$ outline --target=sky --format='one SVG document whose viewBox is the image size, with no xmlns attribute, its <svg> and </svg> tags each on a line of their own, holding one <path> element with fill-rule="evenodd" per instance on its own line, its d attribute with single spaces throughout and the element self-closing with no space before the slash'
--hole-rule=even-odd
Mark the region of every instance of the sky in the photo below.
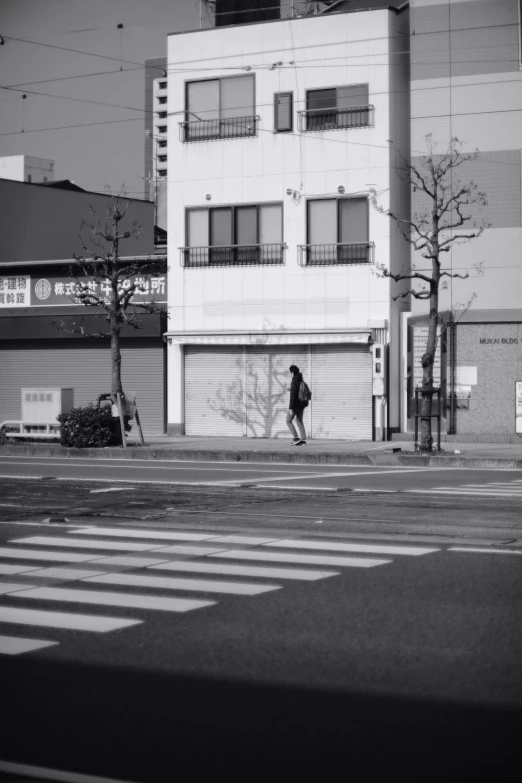
<svg viewBox="0 0 522 783">
<path fill-rule="evenodd" d="M 0 156 L 25 154 L 55 160 L 55 179 L 69 179 L 87 190 L 103 191 L 106 186 L 119 193 L 124 185 L 129 196 L 144 197 L 144 59 L 166 55 L 168 33 L 199 28 L 199 0 L 0 0 L 0 32 L 5 42 L 0 47 L 0 85 L 17 89 L 0 89 Z"/>
</svg>

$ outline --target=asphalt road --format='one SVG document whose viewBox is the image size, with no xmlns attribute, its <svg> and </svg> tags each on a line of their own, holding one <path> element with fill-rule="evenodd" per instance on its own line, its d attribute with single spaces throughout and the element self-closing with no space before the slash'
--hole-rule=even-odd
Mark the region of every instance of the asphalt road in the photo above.
<svg viewBox="0 0 522 783">
<path fill-rule="evenodd" d="M 1 456 L 0 461 L 0 478 L 21 477 L 76 479 L 115 482 L 154 482 L 172 485 L 239 486 L 251 485 L 269 487 L 312 489 L 329 491 L 333 489 L 414 492 L 462 490 L 478 495 L 487 490 L 490 495 L 518 497 L 522 502 L 522 474 L 516 470 L 483 470 L 458 468 L 312 465 L 240 463 L 97 459 L 79 458 L 54 458 Z"/>
<path fill-rule="evenodd" d="M 1 483 L 0 564 L 7 589 L 0 597 L 0 635 L 41 644 L 33 651 L 1 656 L 0 694 L 6 719 L 0 738 L 0 759 L 136 782 L 207 779 L 292 781 L 312 776 L 326 781 L 334 774 L 353 779 L 458 780 L 519 780 L 519 742 L 522 725 L 522 628 L 519 621 L 522 592 L 522 542 L 518 539 L 521 520 L 508 500 L 431 497 L 424 511 L 431 519 L 420 525 L 414 496 L 382 495 L 203 487 L 183 489 L 148 485 L 100 494 L 100 482 L 10 481 Z M 75 523 L 40 524 L 35 518 L 45 507 L 76 509 Z M 99 630 L 56 626 L 88 622 Z M 449 517 L 453 503 L 460 507 L 451 525 Z M 121 624 L 101 633 L 99 623 Z M 193 602 L 179 612 L 178 600 Z"/>
</svg>

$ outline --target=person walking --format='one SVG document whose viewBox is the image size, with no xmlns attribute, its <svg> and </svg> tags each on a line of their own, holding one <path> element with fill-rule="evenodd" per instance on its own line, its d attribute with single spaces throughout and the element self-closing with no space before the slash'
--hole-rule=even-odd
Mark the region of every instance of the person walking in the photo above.
<svg viewBox="0 0 522 783">
<path fill-rule="evenodd" d="M 304 409 L 308 406 L 308 402 L 299 399 L 299 391 L 303 376 L 299 369 L 296 365 L 291 365 L 289 369 L 292 374 L 289 408 L 286 420 L 287 425 L 293 436 L 292 446 L 306 445 L 306 435 L 303 420 Z M 293 422 L 295 417 L 299 431 L 299 437 Z"/>
</svg>

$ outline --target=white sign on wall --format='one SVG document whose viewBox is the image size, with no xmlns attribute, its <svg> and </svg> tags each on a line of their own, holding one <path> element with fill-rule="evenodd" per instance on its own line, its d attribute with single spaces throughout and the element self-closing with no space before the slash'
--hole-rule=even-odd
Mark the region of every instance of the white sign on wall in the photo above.
<svg viewBox="0 0 522 783">
<path fill-rule="evenodd" d="M 23 275 L 12 275 L 8 276 L 0 276 L 0 308 L 27 307 L 30 305 L 30 289 L 29 276 Z"/>
<path fill-rule="evenodd" d="M 516 402 L 515 406 L 516 426 L 516 430 L 515 430 L 517 434 L 522 434 L 522 381 L 517 381 L 515 385 L 516 386 L 515 390 Z"/>
<path fill-rule="evenodd" d="M 463 385 L 468 386 L 477 385 L 477 366 L 457 366 L 455 372 L 456 375 L 455 380 L 456 385 Z"/>
</svg>

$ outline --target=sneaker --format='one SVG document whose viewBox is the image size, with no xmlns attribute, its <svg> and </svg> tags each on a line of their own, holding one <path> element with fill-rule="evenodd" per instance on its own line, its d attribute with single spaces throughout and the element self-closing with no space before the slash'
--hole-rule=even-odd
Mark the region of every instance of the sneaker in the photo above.
<svg viewBox="0 0 522 783">
<path fill-rule="evenodd" d="M 300 439 L 298 438 L 294 438 L 291 445 L 293 445 L 294 446 L 299 444 L 300 443 Z"/>
<path fill-rule="evenodd" d="M 306 440 L 302 439 L 300 439 L 294 444 L 298 446 L 305 445 L 306 445 Z"/>
</svg>

